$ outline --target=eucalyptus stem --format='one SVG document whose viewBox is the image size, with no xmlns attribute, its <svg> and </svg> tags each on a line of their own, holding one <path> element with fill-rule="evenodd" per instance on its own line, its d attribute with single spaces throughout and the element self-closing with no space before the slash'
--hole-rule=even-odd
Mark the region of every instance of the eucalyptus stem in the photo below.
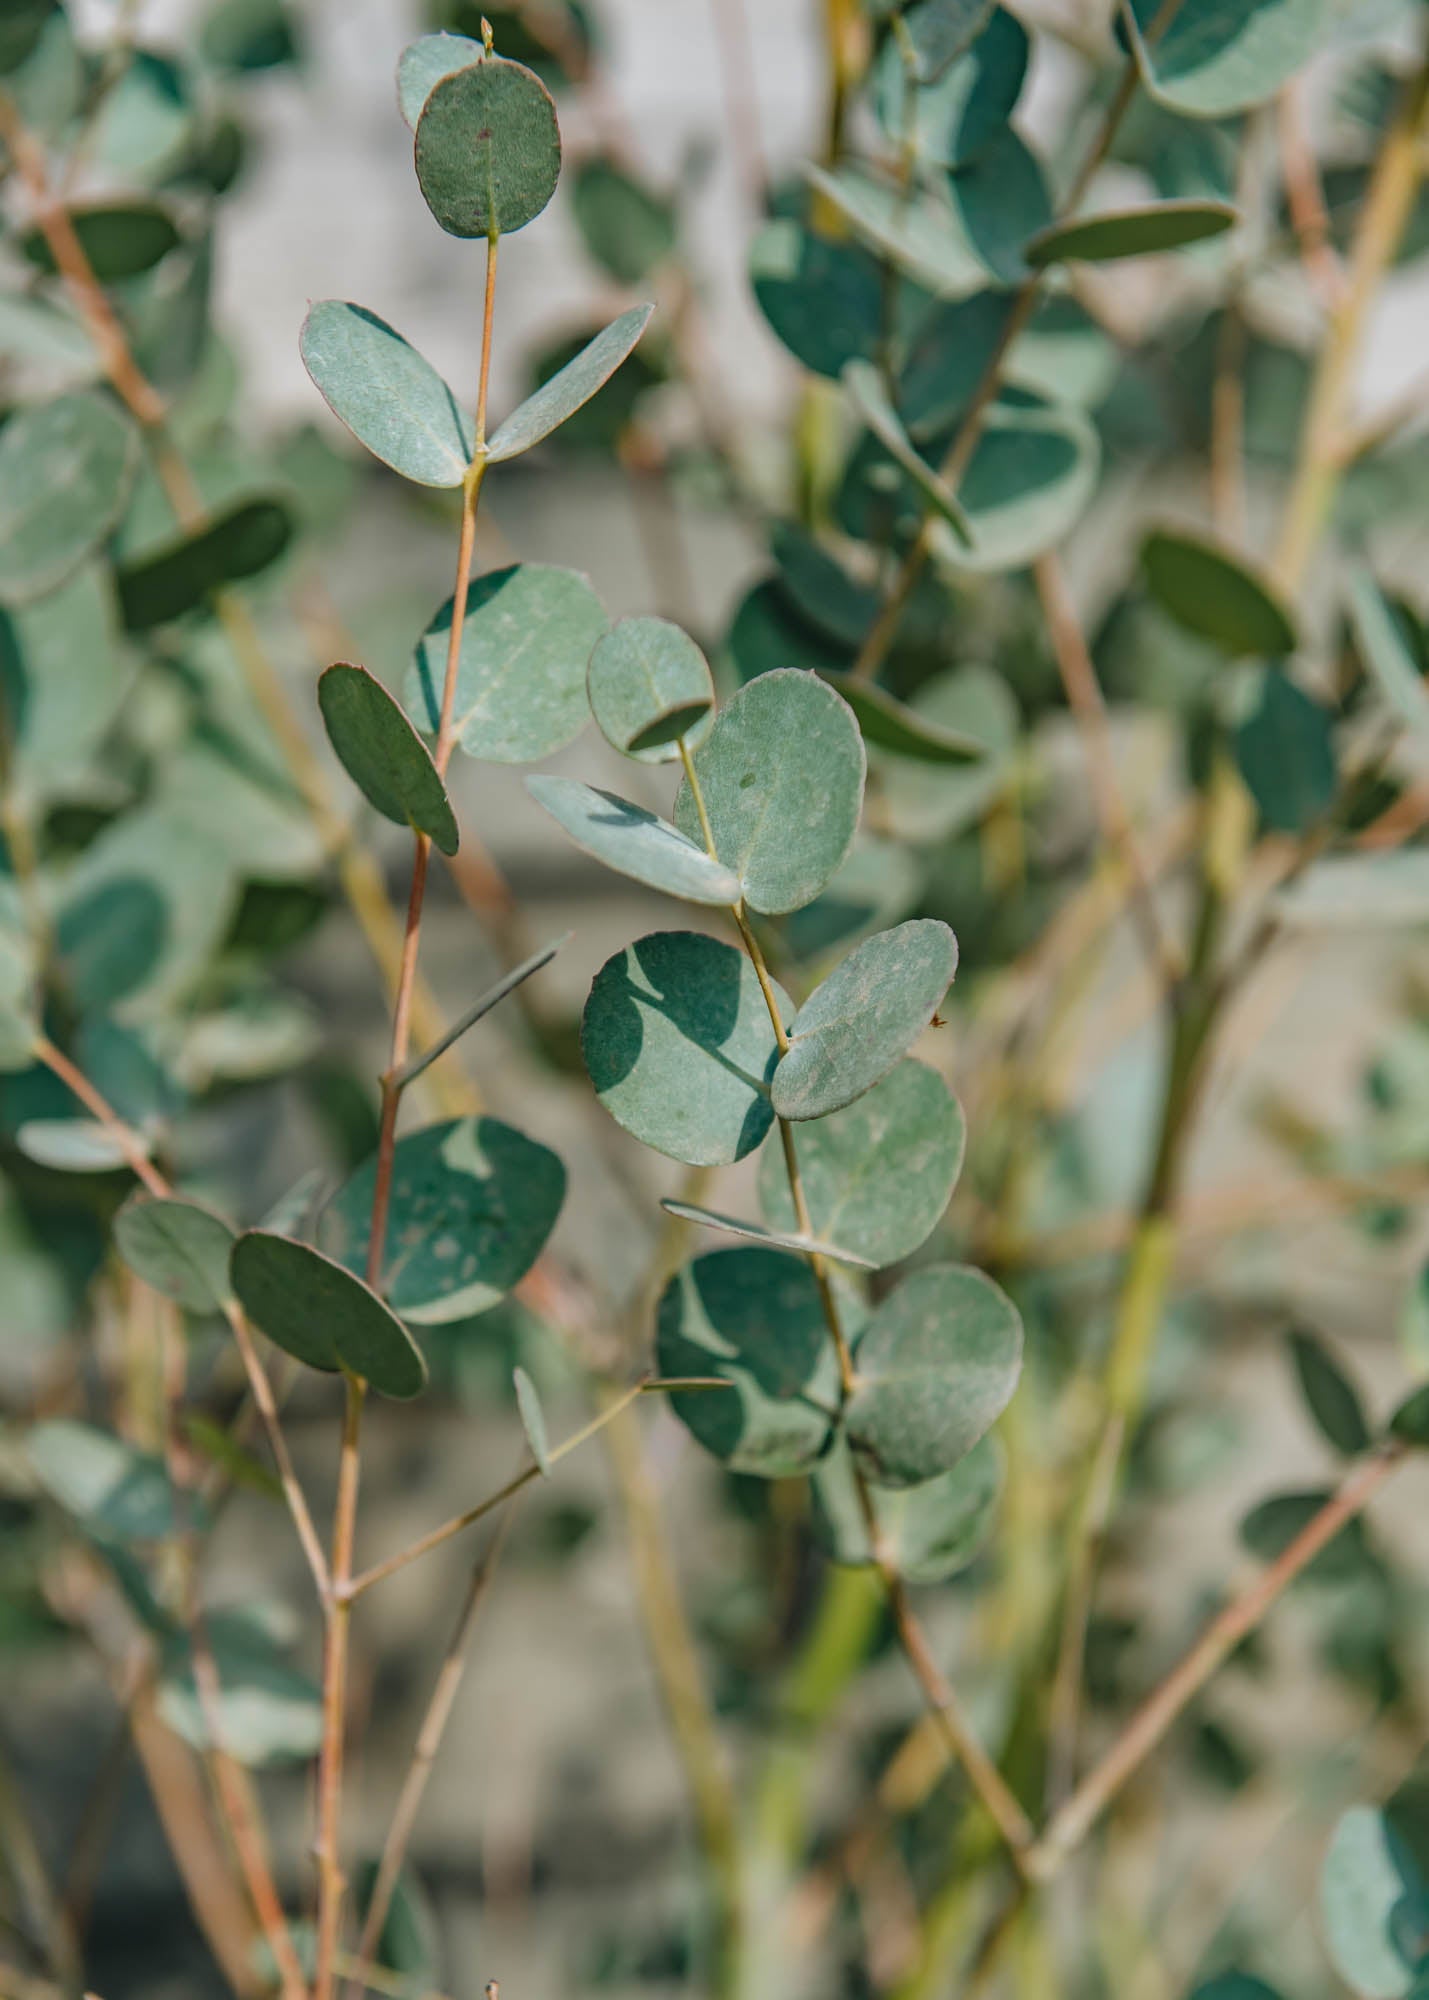
<svg viewBox="0 0 1429 2000">
<path fill-rule="evenodd" d="M 340 1854 L 347 1670 L 353 1596 L 355 1530 L 360 1473 L 361 1420 L 367 1385 L 347 1372 L 345 1414 L 333 1532 L 322 1696 L 323 1736 L 318 1778 L 318 1831 L 319 1895 L 314 2000 L 332 2000 L 345 1885 Z M 414 859 L 393 1014 L 389 1058 L 381 1083 L 382 1096 L 366 1269 L 367 1283 L 378 1289 L 384 1264 L 399 1114 L 411 1039 L 413 1005 L 431 847 L 430 835 L 420 831 L 414 834 Z M 453 600 L 439 723 L 432 763 L 444 779 L 454 747 L 453 717 L 479 504 L 487 467 L 486 434 L 499 233 L 493 223 L 486 240 L 486 258 L 474 448 L 464 481 Z"/>
<path fill-rule="evenodd" d="M 853 1460 L 853 1478 L 869 1542 L 870 1560 L 879 1574 L 904 1654 L 951 1753 L 961 1765 L 1015 1859 L 1031 1840 L 1033 1829 L 1020 1805 L 976 1737 L 951 1683 L 941 1672 L 911 1604 L 903 1578 L 888 1553 L 878 1522 L 873 1494 L 862 1468 Z M 858 1377 L 825 1257 L 813 1250 L 803 1252 L 814 1279 L 839 1367 L 841 1405 L 856 1391 Z M 761 988 L 780 1055 L 790 1047 L 766 963 L 742 901 L 729 907 Z M 801 1236 L 812 1237 L 813 1231 L 790 1121 L 777 1117 L 790 1194 Z M 681 759 L 709 854 L 718 859 L 698 772 L 684 739 L 680 740 Z"/>
</svg>

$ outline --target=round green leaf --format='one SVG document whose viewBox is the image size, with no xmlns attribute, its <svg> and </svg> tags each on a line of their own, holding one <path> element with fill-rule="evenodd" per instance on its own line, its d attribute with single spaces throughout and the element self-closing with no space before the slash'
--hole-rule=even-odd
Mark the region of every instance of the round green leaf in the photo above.
<svg viewBox="0 0 1429 2000">
<path fill-rule="evenodd" d="M 574 176 L 571 191 L 573 212 L 589 255 L 620 285 L 634 285 L 642 280 L 669 255 L 676 242 L 677 220 L 674 204 L 652 192 L 608 158 L 593 158 L 581 163 Z"/>
<path fill-rule="evenodd" d="M 491 1117 L 471 1117 L 429 1125 L 404 1136 L 396 1145 L 381 1290 L 395 1311 L 416 1324 L 439 1324 L 483 1312 L 506 1296 L 534 1264 L 555 1226 L 565 1195 L 565 1170 L 557 1155 L 520 1131 Z M 322 1219 L 320 1239 L 344 1265 L 356 1272 L 366 1268 L 377 1161 L 371 1157 L 340 1189 Z"/>
<path fill-rule="evenodd" d="M 344 1368 L 368 1381 L 381 1394 L 404 1399 L 417 1395 L 426 1383 L 426 1363 L 400 1320 L 364 1282 L 338 1262 L 305 1244 L 269 1232 L 251 1231 L 237 1238 L 229 1263 L 233 1289 L 249 1318 L 277 1345 L 308 1366 L 331 1373 Z"/>
<path fill-rule="evenodd" d="M 198 607 L 212 592 L 262 572 L 285 552 L 295 525 L 287 505 L 276 500 L 259 498 L 242 502 L 216 517 L 202 530 L 161 547 L 154 553 L 115 572 L 124 624 L 129 631 L 146 631 Z"/>
<path fill-rule="evenodd" d="M 1281 656 L 1294 652 L 1298 636 L 1288 612 L 1265 583 L 1227 551 L 1194 534 L 1161 530 L 1149 536 L 1142 549 L 1142 566 L 1150 592 L 1182 627 L 1215 643 L 1230 656 Z"/>
<path fill-rule="evenodd" d="M 653 814 L 613 794 L 587 786 L 572 778 L 543 775 L 527 779 L 527 790 L 582 849 L 617 872 L 669 894 L 700 904 L 729 907 L 740 901 L 740 880 L 674 827 Z"/>
<path fill-rule="evenodd" d="M 1235 730 L 1236 761 L 1267 829 L 1287 833 L 1305 833 L 1328 811 L 1336 795 L 1338 781 L 1330 712 L 1296 685 L 1283 670 L 1272 666 L 1261 675 L 1256 706 Z"/>
<path fill-rule="evenodd" d="M 1382 1811 L 1362 1805 L 1341 1816 L 1327 1851 L 1321 1877 L 1320 1898 L 1325 1937 L 1334 1966 L 1348 1985 L 1366 2000 L 1399 2000 L 1413 1985 L 1426 1924 L 1426 1891 L 1412 1857 Z"/>
<path fill-rule="evenodd" d="M 1092 498 L 1101 462 L 1097 431 L 1087 413 L 1064 404 L 1051 404 L 1009 387 L 988 413 L 957 496 L 966 516 L 973 546 L 965 547 L 939 523 L 935 523 L 935 542 L 941 556 L 951 566 L 983 573 L 1024 567 L 1061 541 L 1078 521 Z"/>
<path fill-rule="evenodd" d="M 949 178 L 949 185 L 967 243 L 990 279 L 1009 287 L 1021 284 L 1031 270 L 1026 255 L 1029 244 L 1051 225 L 1053 218 L 1051 198 L 1042 164 L 1011 125 L 1003 125 L 981 153 Z"/>
<path fill-rule="evenodd" d="M 874 65 L 871 82 L 873 107 L 888 137 L 899 147 L 908 139 L 921 162 L 951 170 L 968 166 L 993 142 L 1014 111 L 1027 73 L 1030 49 L 1027 31 L 1006 8 L 983 5 L 979 10 L 982 26 L 974 41 L 941 67 L 941 74 L 914 82 L 897 35 L 889 35 Z"/>
<path fill-rule="evenodd" d="M 604 610 L 586 578 L 568 569 L 524 563 L 478 577 L 471 584 L 462 638 L 453 721 L 460 748 L 476 759 L 502 763 L 534 762 L 563 748 L 578 736 L 588 713 L 584 679 L 593 647 L 608 629 Z M 450 601 L 440 610 L 420 642 L 405 690 L 406 707 L 431 734 L 439 725 L 451 615 Z"/>
<path fill-rule="evenodd" d="M 774 1121 L 767 1086 L 778 1058 L 778 1047 L 757 977 L 745 954 L 713 938 L 693 933 L 658 933 L 639 940 L 609 960 L 596 977 L 583 1016 L 581 1050 L 600 1101 L 623 1128 L 655 1150 L 691 1165 L 727 1165 L 756 1149 Z"/>
<path fill-rule="evenodd" d="M 362 667 L 340 663 L 326 669 L 319 679 L 318 698 L 328 736 L 342 765 L 371 805 L 387 819 L 429 835 L 444 854 L 453 855 L 459 849 L 459 829 L 444 785 L 423 742 L 402 709 L 381 684 Z"/>
<path fill-rule="evenodd" d="M 766 673 L 742 687 L 720 714 L 710 735 L 694 757 L 719 859 L 739 876 L 745 902 L 765 914 L 782 914 L 808 904 L 833 875 L 850 849 L 860 812 L 865 769 L 864 745 L 852 711 L 840 696 L 813 675 L 792 668 Z M 675 822 L 692 840 L 702 840 L 699 815 L 688 784 L 682 784 L 675 806 Z"/>
<path fill-rule="evenodd" d="M 799 1126 L 794 1144 L 812 1227 L 818 1237 L 840 1244 L 879 1267 L 912 1255 L 938 1224 L 950 1200 L 963 1159 L 966 1131 L 961 1107 L 939 1074 L 909 1058 L 852 1104 L 826 1118 Z M 782 1152 L 769 1147 L 759 1161 L 759 1196 L 765 1215 L 778 1229 L 789 1230 L 796 1222 Z"/>
<path fill-rule="evenodd" d="M 876 259 L 856 243 L 826 240 L 787 217 L 768 222 L 755 238 L 750 255 L 750 277 L 755 298 L 776 336 L 805 367 L 820 375 L 836 379 L 850 360 L 874 358 L 882 332 L 883 282 Z"/>
<path fill-rule="evenodd" d="M 300 352 L 309 375 L 334 414 L 377 458 L 413 482 L 447 489 L 462 485 L 474 451 L 474 426 L 443 379 L 418 352 L 389 325 L 367 309 L 339 301 L 321 301 L 309 310 L 300 337 Z"/>
<path fill-rule="evenodd" d="M 135 426 L 108 396 L 98 391 L 81 391 L 21 411 L 0 430 L 0 603 L 19 604 L 54 591 L 114 528 L 125 506 L 138 462 L 139 442 Z"/>
<path fill-rule="evenodd" d="M 106 202 L 71 207 L 68 215 L 90 266 L 101 283 L 116 282 L 146 273 L 180 243 L 180 233 L 169 210 L 152 203 Z M 47 240 L 37 225 L 22 238 L 21 247 L 28 259 L 50 275 L 57 269 Z"/>
<path fill-rule="evenodd" d="M 1181 116 L 1218 119 L 1268 101 L 1314 52 L 1336 13 L 1329 0 L 1184 0 L 1161 27 L 1164 0 L 1131 0 L 1135 54 L 1148 92 Z"/>
<path fill-rule="evenodd" d="M 993 1281 L 971 1267 L 942 1265 L 916 1271 L 878 1306 L 856 1346 L 854 1357 L 859 1386 L 845 1409 L 848 1440 L 873 1479 L 889 1487 L 915 1486 L 951 1469 L 983 1437 L 1011 1399 L 1021 1370 L 1022 1328 L 1017 1309 Z"/>
<path fill-rule="evenodd" d="M 35 1476 L 46 1493 L 99 1541 L 147 1542 L 163 1540 L 174 1532 L 175 1512 L 167 1471 L 161 1459 L 140 1452 L 117 1436 L 80 1422 L 61 1419 L 38 1423 L 29 1431 L 25 1451 Z"/>
<path fill-rule="evenodd" d="M 535 73 L 519 64 L 492 56 L 437 81 L 425 100 L 416 126 L 415 165 L 422 194 L 440 226 L 450 234 L 468 238 L 519 230 L 543 210 L 554 192 L 561 168 L 561 143 L 554 103 Z"/>
<path fill-rule="evenodd" d="M 869 1485 L 881 1541 L 899 1575 L 913 1585 L 941 1582 L 965 1568 L 979 1555 L 989 1536 L 1003 1483 L 1003 1458 L 995 1440 L 985 1436 L 951 1470 L 911 1488 L 893 1489 Z M 856 1485 L 853 1460 L 847 1446 L 839 1443 L 816 1468 L 813 1477 L 816 1531 L 836 1563 L 862 1567 L 873 1561 L 862 1503 Z"/>
<path fill-rule="evenodd" d="M 493 463 L 508 460 L 535 446 L 573 416 L 601 389 L 636 346 L 653 312 L 653 304 L 642 304 L 628 310 L 600 332 L 579 353 L 516 409 L 487 441 L 486 456 Z"/>
<path fill-rule="evenodd" d="M 828 1447 L 838 1396 L 837 1370 L 818 1288 L 806 1260 L 775 1249 L 749 1248 L 716 1251 L 684 1265 L 665 1289 L 657 1313 L 656 1356 L 660 1374 L 671 1377 L 719 1377 L 735 1385 L 731 1391 L 672 1392 L 670 1406 L 699 1442 L 733 1471 L 765 1477 L 787 1477 L 809 1469 Z"/>
<path fill-rule="evenodd" d="M 481 61 L 484 55 L 483 44 L 463 35 L 443 32 L 423 36 L 407 46 L 399 58 L 396 77 L 398 105 L 403 121 L 415 132 L 423 107 L 435 86 L 446 78 Z"/>
<path fill-rule="evenodd" d="M 660 762 L 679 756 L 679 739 L 690 741 L 707 731 L 715 702 L 710 670 L 701 649 L 675 623 L 656 617 L 630 617 L 619 620 L 592 650 L 587 675 L 587 691 L 592 713 L 603 735 L 618 750 L 641 761 Z"/>
<path fill-rule="evenodd" d="M 770 1092 L 776 1115 L 793 1120 L 819 1119 L 852 1103 L 896 1065 L 931 1021 L 957 969 L 958 941 L 947 925 L 935 920 L 912 920 L 865 940 L 820 985 L 795 1015 L 788 1032 L 789 1048 L 776 1069 Z"/>
<path fill-rule="evenodd" d="M 220 1311 L 231 1294 L 229 1264 L 235 1232 L 220 1218 L 192 1201 L 141 1195 L 130 1199 L 113 1221 L 116 1246 L 125 1262 L 146 1284 L 189 1310 L 210 1313 Z"/>
<path fill-rule="evenodd" d="M 668 1214 L 709 1230 L 804 1255 L 817 1254 L 835 1262 L 866 1269 L 876 1268 L 869 1259 L 813 1236 L 803 1236 L 794 1231 L 774 1229 L 698 1205 L 666 1197 L 660 1205 Z M 766 1151 L 764 1159 L 773 1159 L 773 1152 Z"/>
<path fill-rule="evenodd" d="M 1077 260 L 1102 262 L 1166 252 L 1226 233 L 1240 219 L 1230 203 L 1192 199 L 1179 199 L 1133 208 L 1102 212 L 1059 223 L 1031 238 L 1023 251 L 1029 267 L 1041 270 L 1052 264 Z"/>
</svg>

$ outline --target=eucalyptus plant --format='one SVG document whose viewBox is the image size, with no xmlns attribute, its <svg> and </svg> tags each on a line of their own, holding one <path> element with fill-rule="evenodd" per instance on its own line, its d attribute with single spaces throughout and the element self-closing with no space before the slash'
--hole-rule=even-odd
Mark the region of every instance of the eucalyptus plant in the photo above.
<svg viewBox="0 0 1429 2000">
<path fill-rule="evenodd" d="M 600 87 L 601 18 L 576 3 L 437 8 L 396 69 L 418 189 L 472 298 L 471 382 L 455 387 L 377 313 L 340 299 L 311 306 L 298 345 L 327 413 L 455 539 L 454 579 L 396 678 L 326 644 L 343 613 L 311 604 L 322 541 L 354 516 L 358 478 L 333 425 L 256 445 L 209 304 L 216 227 L 245 163 L 244 79 L 305 58 L 301 20 L 278 0 L 221 0 L 182 50 L 83 39 L 57 0 L 19 0 L 0 23 L 8 288 L 0 298 L 0 1126 L 6 1295 L 2 1474 L 15 1525 L 0 1642 L 44 1657 L 78 1639 L 100 1667 L 221 1990 L 294 2000 L 475 1991 L 503 1968 L 439 1965 L 419 1888 L 423 1804 L 521 1498 L 602 1439 L 700 1867 L 675 1924 L 682 1983 L 736 2000 L 809 1992 L 1193 1991 L 1203 2000 L 1420 1993 L 1429 1967 L 1419 1577 L 1365 1510 L 1429 1440 L 1425 1283 L 1412 1232 L 1429 1122 L 1423 991 L 1410 982 L 1344 1122 L 1265 1092 L 1241 1115 L 1295 1176 L 1291 1188 L 1203 1190 L 1192 1153 L 1281 947 L 1368 926 L 1394 937 L 1429 922 L 1424 615 L 1391 577 L 1397 532 L 1422 526 L 1418 397 L 1359 422 L 1353 392 L 1379 287 L 1422 248 L 1429 70 L 1417 4 L 1369 24 L 1316 0 L 1124 0 L 1061 55 L 1075 84 L 1050 149 L 1023 104 L 1034 41 L 1054 31 L 990 0 L 827 0 L 830 108 L 821 158 L 771 186 L 723 0 L 731 130 L 757 201 L 749 289 L 797 380 L 783 463 L 745 437 L 699 336 L 702 278 L 685 177 L 657 184 L 610 124 L 569 170 L 571 214 L 616 312 L 538 366 L 533 392 L 496 422 L 488 406 L 503 272 L 563 178 L 557 91 Z M 596 448 L 643 500 L 662 613 L 688 597 L 680 517 L 694 492 L 752 531 L 756 571 L 723 632 L 660 614 L 616 618 L 579 568 L 481 559 L 492 468 Z M 466 759 L 494 786 L 559 757 L 524 788 L 586 863 L 692 909 L 607 957 L 568 1036 L 540 982 L 566 940 L 543 941 L 458 811 Z M 34 1756 L 18 1735 L 0 1759 L 1 1987 L 29 2000 L 90 1989 L 88 1917 L 115 1779 L 103 1767 L 76 1832 L 25 1813 Z M 1228 1466 L 1213 1351 L 1266 1330 L 1329 1472 L 1287 1491 L 1254 1474 L 1239 1573 L 1195 1559 L 1166 1586 L 1156 1537 L 1167 1492 Z M 1219 1234 L 1271 1224 L 1293 1195 L 1341 1217 L 1365 1287 L 1394 1266 L 1403 1346 L 1378 1415 L 1343 1336 L 1306 1322 L 1290 1245 L 1251 1295 L 1230 1252 L 1192 1268 L 1198 1209 L 1220 1196 Z M 396 1574 L 488 1524 L 437 1644 L 420 1631 L 421 1715 L 369 1853 L 353 1786 L 369 1609 Z M 462 1509 L 367 1560 L 371 1441 L 413 1404 L 424 1441 L 465 1357 L 523 1442 L 515 1472 L 472 1476 Z M 1266 1622 L 1289 1588 L 1371 1754 L 1333 1747 L 1309 1784 L 1216 1694 L 1265 1670 Z M 1204 1886 L 1264 1773 L 1307 1821 L 1320 1883 L 1309 1952 L 1241 1912 L 1207 1925 Z M 385 988 L 385 1055 L 375 1081 L 292 990 L 284 954 L 346 908 Z M 298 1630 L 211 1587 L 219 1530 L 281 1506 L 304 1578 Z M 490 1015 L 562 1093 L 570 1158 L 483 1107 L 463 1037 Z M 613 1156 L 646 1275 L 575 1269 L 553 1239 L 570 1189 Z M 444 1012 L 421 966 L 430 888 L 448 870 L 475 903 L 471 957 L 498 961 Z M 324 1134 L 324 1166 L 298 1179 L 261 1137 L 280 1088 L 301 1090 Z M 655 1398 L 665 1457 L 711 1530 L 695 1547 L 665 1520 L 634 1413 Z M 1154 1060 L 1077 1080 L 1101 1017 L 1156 1030 Z M 714 1615 L 707 1544 L 748 1553 L 743 1620 Z M 592 1408 L 556 1438 L 545 1382 L 583 1387 Z M 635 1985 L 649 1916 L 631 1917 L 610 1979 Z M 1311 63 L 1336 83 L 1313 147 L 1303 97 Z M 289 655 L 318 647 L 313 714 L 293 702 Z M 372 843 L 409 835 L 396 909 Z M 685 429 L 664 425 L 655 386 L 686 399 Z M 598 1939 L 570 1983 L 598 1983 Z"/>
</svg>

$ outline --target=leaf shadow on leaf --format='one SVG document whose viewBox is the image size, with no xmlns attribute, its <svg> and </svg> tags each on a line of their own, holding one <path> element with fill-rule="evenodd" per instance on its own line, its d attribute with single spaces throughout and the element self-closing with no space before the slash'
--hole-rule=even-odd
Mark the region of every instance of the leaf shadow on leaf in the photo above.
<svg viewBox="0 0 1429 2000">
<path fill-rule="evenodd" d="M 986 431 L 974 453 L 959 490 L 959 498 L 972 515 L 1009 506 L 1027 495 L 1044 491 L 1070 476 L 1076 467 L 1078 455 L 1075 441 L 1064 433 L 1047 430 L 1020 430 L 993 428 Z"/>
<path fill-rule="evenodd" d="M 607 993 L 598 1088 L 607 1091 L 630 1076 L 639 1062 L 644 1042 L 643 1007 L 661 1013 L 674 1029 L 709 1059 L 756 1093 L 747 1113 L 740 1137 L 741 1151 L 752 1149 L 767 1131 L 769 1082 L 778 1059 L 778 1049 L 773 1050 L 767 1072 L 761 1078 L 726 1056 L 722 1046 L 736 1030 L 740 1010 L 742 961 L 738 954 L 713 959 L 704 966 L 698 992 L 678 983 L 662 984 L 661 937 L 638 940 L 631 948 L 646 984 L 637 984 L 623 965 L 613 973 Z"/>
</svg>

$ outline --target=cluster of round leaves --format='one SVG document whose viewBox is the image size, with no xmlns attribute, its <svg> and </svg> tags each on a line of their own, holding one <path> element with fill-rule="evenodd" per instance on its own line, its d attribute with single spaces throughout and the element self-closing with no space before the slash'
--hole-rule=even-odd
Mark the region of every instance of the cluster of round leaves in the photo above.
<svg viewBox="0 0 1429 2000">
<path fill-rule="evenodd" d="M 688 1262 L 667 1287 L 657 1315 L 657 1365 L 664 1375 L 722 1377 L 734 1394 L 675 1394 L 672 1406 L 696 1437 L 734 1470 L 773 1477 L 814 1471 L 830 1548 L 844 1562 L 871 1559 L 853 1468 L 871 1484 L 884 1543 L 909 1576 L 945 1575 L 969 1559 L 987 1525 L 999 1478 L 988 1431 L 1014 1390 L 1020 1366 L 1021 1322 L 1004 1294 L 977 1270 L 936 1264 L 904 1280 L 870 1312 L 851 1272 L 878 1270 L 914 1253 L 940 1220 L 961 1166 L 963 1117 L 944 1080 L 909 1053 L 935 1016 L 956 970 L 956 940 L 943 923 L 913 919 L 863 940 L 797 1008 L 776 985 L 767 996 L 749 955 L 705 931 L 655 932 L 614 955 L 596 977 L 583 1015 L 583 1056 L 600 1100 L 627 1132 L 688 1165 L 730 1165 L 765 1144 L 777 1120 L 789 1127 L 809 1215 L 802 1230 L 780 1148 L 766 1147 L 759 1173 L 762 1221 L 669 1201 L 673 1214 L 741 1241 Z M 846 861 L 860 819 L 866 759 L 857 716 L 837 690 L 810 672 L 777 669 L 747 683 L 718 711 L 708 665 L 690 637 L 660 618 L 626 618 L 592 648 L 587 675 L 590 707 L 607 741 L 637 763 L 689 760 L 670 818 L 570 778 L 531 777 L 527 788 L 584 852 L 643 884 L 746 922 L 786 916 L 812 905 Z M 844 1400 L 814 1258 L 833 1266 L 842 1322 L 852 1341 L 858 1389 Z"/>
</svg>

